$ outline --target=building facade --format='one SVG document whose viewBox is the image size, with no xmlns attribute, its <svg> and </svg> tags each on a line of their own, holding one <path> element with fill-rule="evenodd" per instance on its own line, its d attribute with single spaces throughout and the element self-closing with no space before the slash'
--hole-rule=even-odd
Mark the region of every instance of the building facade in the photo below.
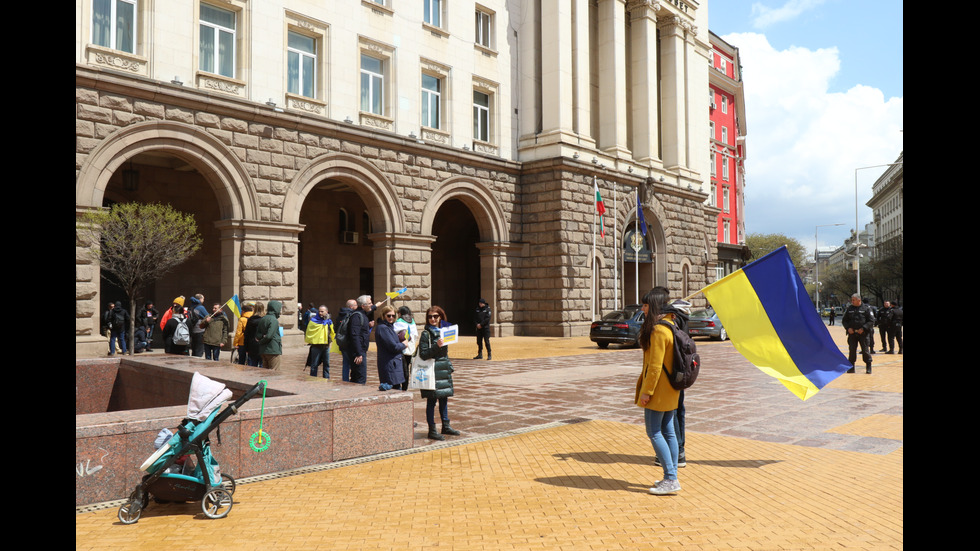
<svg viewBox="0 0 980 551">
<path fill-rule="evenodd" d="M 303 338 L 295 326 L 297 301 L 326 304 L 334 313 L 348 298 L 408 287 L 399 301 L 419 312 L 435 302 L 466 332 L 479 297 L 487 298 L 496 314 L 494 330 L 498 335 L 584 335 L 593 315 L 632 301 L 633 292 L 664 284 L 680 297 L 697 290 L 716 277 L 715 223 L 721 210 L 707 203 L 709 158 L 702 145 L 707 137 L 705 88 L 708 84 L 707 2 L 597 0 L 460 1 L 350 0 L 323 3 L 297 0 L 76 0 L 76 214 L 127 201 L 165 202 L 194 215 L 204 242 L 200 251 L 143 292 L 162 309 L 176 296 L 203 293 L 208 301 L 223 301 L 237 293 L 242 300 L 282 300 L 287 341 Z M 98 322 L 101 305 L 122 296 L 83 254 L 76 253 L 76 351 L 105 349 Z M 606 234 L 592 250 L 596 185 L 607 200 Z M 635 223 L 639 200 L 649 230 L 630 262 L 626 238 Z"/>
<path fill-rule="evenodd" d="M 903 151 L 896 160 L 873 184 L 873 195 L 866 205 L 872 209 L 874 222 L 876 229 L 875 255 L 879 258 L 883 258 L 895 252 L 894 249 L 903 247 L 904 227 L 903 217 L 904 211 L 903 161 L 904 153 Z"/>
<path fill-rule="evenodd" d="M 745 138 L 747 133 L 744 96 L 739 50 L 709 31 L 711 49 L 711 69 L 709 73 L 709 129 L 710 175 L 709 204 L 720 208 L 717 220 L 718 265 L 719 278 L 740 268 L 749 257 L 745 239 L 744 195 L 746 143 Z"/>
</svg>

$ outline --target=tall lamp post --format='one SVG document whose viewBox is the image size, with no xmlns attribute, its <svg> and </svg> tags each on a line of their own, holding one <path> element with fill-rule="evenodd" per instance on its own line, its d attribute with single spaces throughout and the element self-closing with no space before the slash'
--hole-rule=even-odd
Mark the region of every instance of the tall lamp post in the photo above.
<svg viewBox="0 0 980 551">
<path fill-rule="evenodd" d="M 815 248 L 814 252 L 815 270 L 815 305 L 819 312 L 820 307 L 819 300 L 819 271 L 818 248 L 818 235 L 819 227 L 843 226 L 843 223 L 839 223 L 835 224 L 815 225 Z"/>
<path fill-rule="evenodd" d="M 860 248 L 862 245 L 859 240 L 858 217 L 859 202 L 858 201 L 858 187 L 857 174 L 858 170 L 902 165 L 905 163 L 890 163 L 888 164 L 874 165 L 855 168 L 855 224 L 854 228 L 855 234 L 855 253 L 857 290 L 857 294 L 861 295 L 860 272 Z"/>
</svg>

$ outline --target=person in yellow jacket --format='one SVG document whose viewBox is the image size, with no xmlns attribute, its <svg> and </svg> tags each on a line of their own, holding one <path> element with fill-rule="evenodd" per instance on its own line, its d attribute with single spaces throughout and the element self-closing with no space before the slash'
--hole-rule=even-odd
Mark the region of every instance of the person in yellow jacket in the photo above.
<svg viewBox="0 0 980 551">
<path fill-rule="evenodd" d="M 661 288 L 652 290 L 643 297 L 644 322 L 640 334 L 640 343 L 644 352 L 642 372 L 636 384 L 635 404 L 644 409 L 644 419 L 647 434 L 662 465 L 664 478 L 649 489 L 650 494 L 661 495 L 675 493 L 681 489 L 677 476 L 678 444 L 674 429 L 673 419 L 677 409 L 680 392 L 672 387 L 668 379 L 673 367 L 673 334 L 669 328 L 658 324 L 661 319 L 674 325 L 674 314 L 662 314 L 662 306 L 668 298 Z"/>
<path fill-rule="evenodd" d="M 235 335 L 233 342 L 233 346 L 237 351 L 236 363 L 242 365 L 246 365 L 246 353 L 244 337 L 244 330 L 247 322 L 254 312 L 254 307 L 253 303 L 249 302 L 242 305 L 242 314 L 237 323 Z"/>
<path fill-rule="evenodd" d="M 310 317 L 305 334 L 305 341 L 311 348 L 308 357 L 308 364 L 310 368 L 310 376 L 317 376 L 318 366 L 322 363 L 323 367 L 322 372 L 323 378 L 329 378 L 329 354 L 330 346 L 334 342 L 335 330 L 326 305 L 320 305 L 317 313 Z"/>
</svg>

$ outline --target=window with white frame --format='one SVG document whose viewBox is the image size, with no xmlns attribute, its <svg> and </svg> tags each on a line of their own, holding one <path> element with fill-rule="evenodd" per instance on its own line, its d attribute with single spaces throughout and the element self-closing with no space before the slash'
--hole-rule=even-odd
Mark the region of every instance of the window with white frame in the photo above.
<svg viewBox="0 0 980 551">
<path fill-rule="evenodd" d="M 477 8 L 475 12 L 475 43 L 483 47 L 490 49 L 492 48 L 493 14 Z"/>
<path fill-rule="evenodd" d="M 711 162 L 711 176 L 716 178 L 717 174 L 717 167 L 716 169 L 717 161 L 717 154 L 713 149 L 710 154 Z"/>
<path fill-rule="evenodd" d="M 730 212 L 730 208 L 729 204 L 730 200 L 730 191 L 727 186 L 723 188 L 723 196 L 722 200 L 723 202 L 722 206 L 723 208 L 723 212 L 727 213 Z"/>
<path fill-rule="evenodd" d="M 442 27 L 442 18 L 443 0 L 423 0 L 423 21 L 427 24 L 437 27 Z"/>
<path fill-rule="evenodd" d="M 221 75 L 233 79 L 235 75 L 236 41 L 236 13 L 206 4 L 201 2 L 199 27 L 200 31 L 200 57 L 199 62 L 200 70 Z"/>
<path fill-rule="evenodd" d="M 717 184 L 711 183 L 710 205 L 716 208 L 718 202 L 717 195 Z"/>
<path fill-rule="evenodd" d="M 729 159 L 723 155 L 722 162 L 723 175 L 723 179 L 727 181 L 729 178 Z"/>
<path fill-rule="evenodd" d="M 385 114 L 385 90 L 384 86 L 385 74 L 385 61 L 362 53 L 361 57 L 360 110 L 380 116 Z"/>
<path fill-rule="evenodd" d="M 136 42 L 136 30 L 137 4 L 136 0 L 93 0 L 93 9 L 92 42 L 96 45 L 134 54 Z"/>
<path fill-rule="evenodd" d="M 722 126 L 721 130 L 722 136 L 721 140 L 724 144 L 728 145 L 728 131 L 726 126 Z"/>
<path fill-rule="evenodd" d="M 316 84 L 317 76 L 317 39 L 293 31 L 289 31 L 287 41 L 287 92 L 312 98 L 316 98 L 317 88 Z"/>
<path fill-rule="evenodd" d="M 421 102 L 421 125 L 430 128 L 439 129 L 441 124 L 442 92 L 442 80 L 438 77 L 423 73 L 421 83 L 422 87 Z"/>
<path fill-rule="evenodd" d="M 728 101 L 727 96 L 723 95 L 721 97 L 721 105 L 722 113 L 728 113 Z"/>
<path fill-rule="evenodd" d="M 726 219 L 723 223 L 723 242 L 730 242 L 730 222 Z"/>
<path fill-rule="evenodd" d="M 490 122 L 491 108 L 491 98 L 489 94 L 474 90 L 473 95 L 473 111 L 474 139 L 486 142 L 490 142 L 491 136 Z"/>
<path fill-rule="evenodd" d="M 716 139 L 716 134 L 715 125 L 714 121 L 709 121 L 710 137 L 711 141 Z"/>
</svg>

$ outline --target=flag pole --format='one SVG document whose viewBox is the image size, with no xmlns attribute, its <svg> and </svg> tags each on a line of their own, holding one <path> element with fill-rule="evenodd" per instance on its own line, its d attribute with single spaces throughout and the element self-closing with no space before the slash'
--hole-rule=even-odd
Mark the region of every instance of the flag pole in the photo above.
<svg viewBox="0 0 980 551">
<path fill-rule="evenodd" d="M 635 304 L 639 304 L 639 280 L 638 276 L 639 256 L 639 250 L 634 247 L 635 284 L 635 290 L 636 300 Z M 639 210 L 641 207 L 638 194 L 638 188 L 636 191 L 636 213 L 637 211 L 635 222 L 634 242 L 635 242 L 635 232 L 640 230 L 639 221 Z"/>
<path fill-rule="evenodd" d="M 593 207 L 593 223 L 592 256 L 591 260 L 592 268 L 591 286 L 590 290 L 591 300 L 591 315 L 590 322 L 595 321 L 596 285 L 596 229 L 597 209 Z M 593 178 L 594 189 L 597 190 L 597 182 L 595 174 Z M 593 198 L 594 203 L 598 198 Z"/>
<path fill-rule="evenodd" d="M 620 246 L 619 241 L 618 227 L 617 223 L 618 219 L 618 186 L 614 184 L 614 310 L 619 310 L 618 303 L 618 250 Z"/>
</svg>

